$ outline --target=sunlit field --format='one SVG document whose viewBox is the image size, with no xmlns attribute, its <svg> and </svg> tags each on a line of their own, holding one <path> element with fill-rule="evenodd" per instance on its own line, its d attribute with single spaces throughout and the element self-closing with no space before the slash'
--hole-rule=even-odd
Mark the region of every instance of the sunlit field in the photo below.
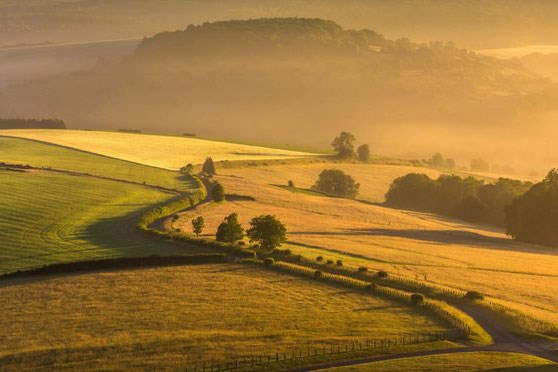
<svg viewBox="0 0 558 372">
<path fill-rule="evenodd" d="M 278 177 L 292 179 L 296 186 L 306 187 L 314 170 L 306 172 L 304 167 L 290 168 L 291 174 L 270 171 L 271 167 L 223 170 L 235 175 L 217 177 L 229 193 L 252 196 L 256 201 L 232 201 L 220 204 L 208 204 L 195 211 L 187 211 L 171 226 L 191 233 L 190 219 L 201 214 L 206 220 L 205 234 L 212 237 L 218 225 L 227 214 L 235 212 L 246 227 L 252 217 L 262 214 L 275 214 L 289 229 L 289 242 L 286 247 L 311 257 L 322 256 L 326 259 L 340 259 L 354 265 L 365 265 L 371 269 L 382 270 L 419 280 L 465 290 L 476 290 L 502 300 L 540 318 L 558 322 L 558 270 L 558 254 L 553 249 L 511 241 L 500 229 L 466 223 L 429 214 L 393 209 L 351 200 L 311 195 L 296 189 L 286 189 L 273 185 L 278 181 Z M 358 182 L 378 172 L 372 165 L 369 172 L 363 164 L 358 172 L 350 172 Z M 372 176 L 368 187 L 375 188 L 377 197 L 388 187 L 388 177 L 376 183 Z"/>
<path fill-rule="evenodd" d="M 0 273 L 4 273 L 41 266 L 46 264 L 103 258 L 129 256 L 145 256 L 153 254 L 181 254 L 186 250 L 161 242 L 155 242 L 137 230 L 135 225 L 141 211 L 171 199 L 173 195 L 140 186 L 88 177 L 82 177 L 44 172 L 26 172 L 0 171 L 0 189 L 2 196 L 0 200 Z"/>
<path fill-rule="evenodd" d="M 223 360 L 241 356 L 290 351 L 291 347 L 328 346 L 337 343 L 446 329 L 445 327 L 412 308 L 329 285 L 268 271 L 249 265 L 203 265 L 114 272 L 47 278 L 43 280 L 0 284 L 0 328 L 2 332 L 0 347 L 0 364 L 5 368 L 48 368 L 128 369 L 143 367 L 178 368 L 193 360 Z"/>
<path fill-rule="evenodd" d="M 291 158 L 307 156 L 312 154 L 293 151 L 268 148 L 183 137 L 148 135 L 128 133 L 68 130 L 0 130 L 0 135 L 13 136 L 39 140 L 130 161 L 157 167 L 172 169 L 178 169 L 189 163 L 196 164 L 202 163 L 209 155 L 216 161 L 223 160 L 257 160 Z"/>
<path fill-rule="evenodd" d="M 26 164 L 36 167 L 43 167 L 88 174 L 98 176 L 157 186 L 184 191 L 192 190 L 194 186 L 191 179 L 183 176 L 178 172 L 144 165 L 107 157 L 92 153 L 80 151 L 40 142 L 16 138 L 0 137 L 0 146 L 1 152 L 0 161 L 12 164 Z"/>
<path fill-rule="evenodd" d="M 424 372 L 437 370 L 452 371 L 461 371 L 465 372 L 510 369 L 521 368 L 521 370 L 528 370 L 531 368 L 535 371 L 552 371 L 557 367 L 555 363 L 544 359 L 528 355 L 515 353 L 483 352 L 470 352 L 472 353 L 439 355 L 407 358 L 372 363 L 355 366 L 328 369 L 328 371 L 342 372 L 393 371 L 397 370 L 406 371 Z"/>
</svg>

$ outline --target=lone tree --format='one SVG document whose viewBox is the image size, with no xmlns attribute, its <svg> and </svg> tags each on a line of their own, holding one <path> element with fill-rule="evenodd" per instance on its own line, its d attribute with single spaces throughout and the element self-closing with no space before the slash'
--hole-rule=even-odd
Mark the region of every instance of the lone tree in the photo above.
<svg viewBox="0 0 558 372">
<path fill-rule="evenodd" d="M 218 182 L 216 182 L 213 186 L 211 190 L 211 198 L 216 202 L 221 202 L 225 200 L 225 194 L 224 187 Z"/>
<path fill-rule="evenodd" d="M 439 153 L 435 153 L 430 160 L 431 165 L 432 165 L 436 167 L 443 167 L 446 165 L 445 162 L 444 158 L 442 154 L 438 152 Z"/>
<path fill-rule="evenodd" d="M 357 159 L 360 161 L 364 162 L 368 162 L 370 159 L 370 155 L 371 153 L 370 148 L 368 144 L 364 144 L 360 146 L 359 146 L 357 150 Z"/>
<path fill-rule="evenodd" d="M 531 243 L 547 245 L 558 248 L 558 169 L 553 169 L 542 182 L 534 185 L 531 189 L 521 196 L 515 199 L 506 210 L 506 215 L 505 222 L 508 234 L 518 240 Z"/>
<path fill-rule="evenodd" d="M 324 170 L 319 176 L 318 180 L 312 188 L 316 190 L 330 195 L 353 198 L 357 196 L 360 184 L 356 183 L 354 179 L 340 170 L 332 169 Z"/>
<path fill-rule="evenodd" d="M 258 242 L 262 248 L 271 250 L 279 246 L 287 240 L 287 231 L 285 226 L 273 215 L 263 215 L 253 218 L 250 222 L 250 229 L 247 230 L 247 234 L 251 242 Z"/>
<path fill-rule="evenodd" d="M 216 234 L 216 240 L 218 241 L 232 243 L 242 239 L 244 236 L 244 230 L 240 224 L 238 220 L 238 213 L 233 213 L 228 216 L 224 218 L 223 222 L 219 225 Z"/>
<path fill-rule="evenodd" d="M 211 157 L 207 157 L 202 167 L 202 172 L 203 172 L 209 175 L 216 175 L 216 171 L 214 163 Z"/>
<path fill-rule="evenodd" d="M 354 143 L 356 140 L 353 134 L 346 132 L 342 132 L 333 140 L 332 145 L 339 158 L 347 159 L 348 158 L 353 158 L 355 154 L 354 153 Z"/>
<path fill-rule="evenodd" d="M 196 236 L 197 238 L 202 233 L 205 226 L 204 218 L 201 216 L 191 220 L 193 232 Z"/>
</svg>

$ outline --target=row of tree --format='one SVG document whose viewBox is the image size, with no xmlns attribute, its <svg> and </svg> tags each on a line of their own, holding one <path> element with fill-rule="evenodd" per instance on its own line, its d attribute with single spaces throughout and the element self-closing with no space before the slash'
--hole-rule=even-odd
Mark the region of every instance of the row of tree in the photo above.
<svg viewBox="0 0 558 372">
<path fill-rule="evenodd" d="M 233 213 L 224 218 L 224 219 L 218 227 L 216 233 L 216 240 L 221 242 L 234 243 L 244 239 L 245 235 L 249 238 L 250 242 L 258 244 L 263 250 L 272 250 L 276 248 L 286 241 L 287 237 L 287 229 L 274 215 L 263 215 L 252 218 L 250 222 L 250 228 L 245 231 L 238 219 L 238 213 Z M 198 236 L 202 233 L 205 226 L 205 219 L 201 216 L 191 220 L 193 233 Z"/>
<path fill-rule="evenodd" d="M 9 118 L 0 118 L 0 129 L 67 129 L 64 121 L 57 119 L 31 119 Z"/>
<path fill-rule="evenodd" d="M 413 209 L 438 213 L 458 217 L 469 221 L 503 225 L 505 220 L 505 211 L 515 198 L 525 193 L 533 184 L 510 179 L 501 178 L 494 184 L 486 184 L 481 180 L 471 177 L 463 177 L 448 175 L 441 175 L 435 180 L 423 174 L 412 173 L 405 176 L 395 179 L 386 195 L 386 204 L 393 207 Z"/>
<path fill-rule="evenodd" d="M 364 144 L 358 147 L 356 151 L 354 150 L 355 146 L 356 139 L 354 135 L 350 133 L 346 132 L 342 132 L 333 140 L 332 145 L 337 156 L 342 159 L 356 159 L 363 162 L 368 162 L 370 159 L 371 152 L 368 144 Z"/>
</svg>

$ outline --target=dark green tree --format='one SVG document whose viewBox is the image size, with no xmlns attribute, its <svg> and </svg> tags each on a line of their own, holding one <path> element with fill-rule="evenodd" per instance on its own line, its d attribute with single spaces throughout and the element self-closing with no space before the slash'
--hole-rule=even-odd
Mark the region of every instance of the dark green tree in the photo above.
<svg viewBox="0 0 558 372">
<path fill-rule="evenodd" d="M 423 210 L 432 210 L 432 201 L 435 196 L 436 188 L 436 182 L 424 174 L 411 173 L 395 179 L 391 185 L 386 195 L 386 204 L 393 207 L 414 209 Z"/>
<path fill-rule="evenodd" d="M 253 218 L 250 222 L 250 229 L 247 230 L 247 234 L 251 242 L 256 242 L 264 249 L 273 249 L 279 246 L 287 240 L 287 229 L 274 215 L 264 215 Z"/>
<path fill-rule="evenodd" d="M 506 215 L 505 222 L 508 234 L 518 240 L 532 243 L 558 247 L 558 170 L 553 168 L 542 182 L 534 185 L 531 189 L 521 196 L 515 199 L 506 210 Z"/>
<path fill-rule="evenodd" d="M 216 175 L 216 171 L 214 163 L 211 157 L 207 157 L 202 167 L 202 172 L 203 172 L 209 175 Z"/>
<path fill-rule="evenodd" d="M 338 157 L 345 159 L 350 158 L 354 158 L 355 155 L 354 150 L 354 143 L 356 140 L 354 136 L 350 133 L 346 132 L 341 132 L 339 136 L 334 139 L 332 143 L 332 146 Z"/>
<path fill-rule="evenodd" d="M 242 239 L 244 236 L 244 230 L 240 224 L 238 220 L 238 213 L 233 213 L 228 216 L 224 218 L 223 222 L 219 225 L 216 234 L 216 240 L 218 241 L 232 243 Z"/>
<path fill-rule="evenodd" d="M 202 233 L 205 226 L 205 222 L 203 217 L 201 216 L 191 220 L 193 232 L 198 238 L 201 233 Z"/>
<path fill-rule="evenodd" d="M 188 174 L 188 175 L 193 173 L 193 165 L 190 163 L 184 166 L 180 169 L 180 172 L 184 174 Z"/>
<path fill-rule="evenodd" d="M 360 161 L 364 162 L 368 162 L 370 159 L 371 152 L 368 144 L 364 144 L 360 146 L 359 146 L 357 150 L 357 159 Z"/>
<path fill-rule="evenodd" d="M 354 179 L 340 170 L 332 169 L 321 171 L 321 173 L 318 180 L 312 188 L 316 190 L 330 195 L 353 198 L 358 195 L 360 184 L 356 183 Z"/>
<path fill-rule="evenodd" d="M 224 187 L 218 182 L 217 182 L 212 186 L 211 191 L 211 197 L 213 201 L 217 202 L 221 202 L 225 200 L 225 194 Z"/>
</svg>

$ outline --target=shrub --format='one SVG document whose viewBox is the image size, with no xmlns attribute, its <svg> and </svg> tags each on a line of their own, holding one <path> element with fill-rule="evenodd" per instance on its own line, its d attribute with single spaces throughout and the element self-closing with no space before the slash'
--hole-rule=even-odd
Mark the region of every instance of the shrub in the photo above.
<svg viewBox="0 0 558 372">
<path fill-rule="evenodd" d="M 317 262 L 322 262 L 324 258 L 321 256 L 317 256 L 316 259 Z"/>
<path fill-rule="evenodd" d="M 482 300 L 484 299 L 484 295 L 481 293 L 477 291 L 468 291 L 464 296 L 465 299 L 473 301 L 476 300 Z"/>
<path fill-rule="evenodd" d="M 272 258 L 268 258 L 270 257 L 263 259 L 263 263 L 268 266 L 274 265 L 275 264 L 275 260 Z"/>
<path fill-rule="evenodd" d="M 362 162 L 368 162 L 370 159 L 370 149 L 369 145 L 366 144 L 360 145 L 357 150 L 357 159 Z"/>
<path fill-rule="evenodd" d="M 289 180 L 288 183 L 288 187 L 293 188 L 295 187 L 294 182 L 291 180 Z"/>
<path fill-rule="evenodd" d="M 330 259 L 328 259 L 326 263 L 326 265 L 333 265 L 334 263 L 334 261 Z"/>
<path fill-rule="evenodd" d="M 337 260 L 336 263 L 336 265 L 340 267 L 344 265 L 343 264 L 342 260 Z"/>
<path fill-rule="evenodd" d="M 411 301 L 413 305 L 419 305 L 424 302 L 424 297 L 423 295 L 418 293 L 415 293 L 411 295 Z"/>
<path fill-rule="evenodd" d="M 216 181 L 211 190 L 211 195 L 212 199 L 216 202 L 221 202 L 225 200 L 225 194 L 224 187 L 219 183 L 217 182 Z"/>
<path fill-rule="evenodd" d="M 292 253 L 293 252 L 289 249 L 286 249 L 284 252 L 285 255 L 291 255 Z"/>
<path fill-rule="evenodd" d="M 359 267 L 358 270 L 360 272 L 368 272 L 368 268 L 366 267 Z"/>
<path fill-rule="evenodd" d="M 216 173 L 215 166 L 213 161 L 211 157 L 207 157 L 202 167 L 202 172 L 203 172 L 209 175 L 215 175 Z"/>
<path fill-rule="evenodd" d="M 380 278 L 387 278 L 389 274 L 386 271 L 382 270 L 380 271 L 378 271 L 377 276 Z"/>
<path fill-rule="evenodd" d="M 318 270 L 317 269 L 314 273 L 314 278 L 318 279 L 322 277 L 322 272 Z"/>
</svg>

